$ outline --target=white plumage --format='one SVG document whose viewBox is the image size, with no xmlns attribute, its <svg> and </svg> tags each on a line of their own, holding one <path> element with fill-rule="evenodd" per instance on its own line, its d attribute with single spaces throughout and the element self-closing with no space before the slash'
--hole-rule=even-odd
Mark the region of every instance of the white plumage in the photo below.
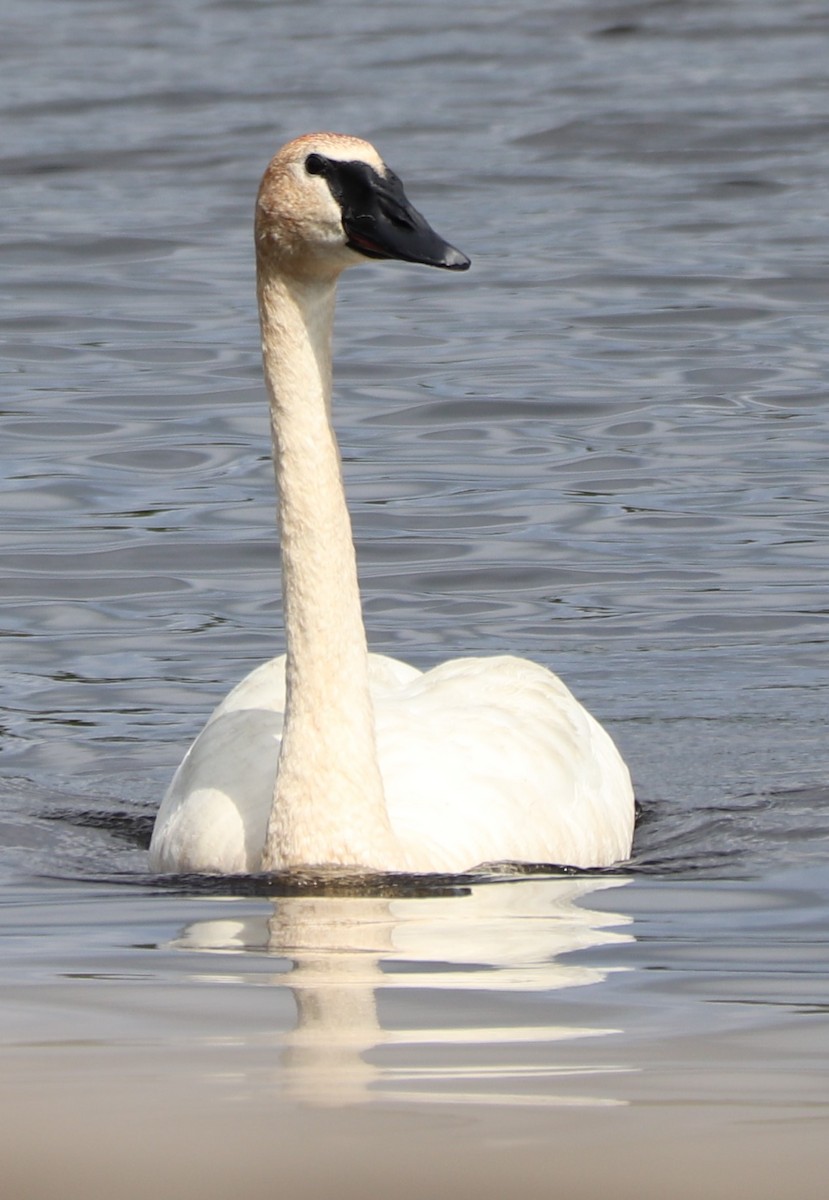
<svg viewBox="0 0 829 1200">
<path fill-rule="evenodd" d="M 257 271 L 265 373 L 270 397 L 279 501 L 287 653 L 250 673 L 215 710 L 178 769 L 157 816 L 150 852 L 152 866 L 159 871 L 251 872 L 306 866 L 424 872 L 462 872 L 485 862 L 514 861 L 602 867 L 627 858 L 635 816 L 629 773 L 611 739 L 554 674 L 536 664 L 512 657 L 455 659 L 423 674 L 407 664 L 367 652 L 351 533 L 330 413 L 330 340 L 336 279 L 343 268 L 367 257 L 392 257 L 462 270 L 469 260 L 440 239 L 408 203 L 397 180 L 368 143 L 339 135 L 308 135 L 285 146 L 266 171 L 256 208 Z"/>
</svg>

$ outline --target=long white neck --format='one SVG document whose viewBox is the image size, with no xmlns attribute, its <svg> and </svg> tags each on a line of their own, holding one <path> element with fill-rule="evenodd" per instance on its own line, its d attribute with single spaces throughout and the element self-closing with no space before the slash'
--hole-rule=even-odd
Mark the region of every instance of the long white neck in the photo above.
<svg viewBox="0 0 829 1200">
<path fill-rule="evenodd" d="M 395 853 L 395 840 L 389 826 L 376 749 L 374 716 L 368 683 L 368 657 L 351 529 L 342 480 L 339 450 L 331 422 L 331 343 L 336 281 L 287 278 L 260 262 L 258 290 L 265 374 L 270 402 L 282 559 L 282 587 L 287 657 L 287 699 L 274 800 L 263 853 L 263 871 L 305 865 L 388 866 Z"/>
</svg>

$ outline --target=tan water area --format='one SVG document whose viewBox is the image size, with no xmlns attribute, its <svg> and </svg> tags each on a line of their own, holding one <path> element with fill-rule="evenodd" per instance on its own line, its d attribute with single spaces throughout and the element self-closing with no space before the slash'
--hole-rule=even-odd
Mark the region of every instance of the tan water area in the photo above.
<svg viewBox="0 0 829 1200">
<path fill-rule="evenodd" d="M 622 1198 L 674 1196 L 681 1200 L 733 1197 L 735 1186 L 764 1199 L 792 1193 L 806 1198 L 825 1196 L 825 1157 L 816 1144 L 826 1136 L 805 1127 L 797 1109 L 743 1105 L 725 1099 L 718 1106 L 650 1103 L 616 1109 L 483 1107 L 389 1105 L 308 1113 L 282 1101 L 238 1100 L 230 1112 L 211 1094 L 194 1104 L 191 1095 L 173 1086 L 162 1098 L 147 1081 L 130 1090 L 93 1078 L 94 1096 L 66 1096 L 71 1108 L 38 1105 L 36 1119 L 59 1122 L 57 1132 L 45 1145 L 25 1122 L 26 1106 L 2 1133 L 4 1148 L 12 1145 L 11 1171 L 4 1171 L 6 1193 L 26 1200 L 59 1195 L 69 1198 L 118 1194 L 132 1200 L 150 1195 L 192 1197 L 269 1196 L 287 1191 L 300 1197 L 424 1196 L 493 1197 L 517 1193 L 534 1197 L 562 1195 L 581 1200 L 611 1193 Z M 111 1065 L 115 1072 L 133 1066 L 128 1058 L 115 1056 Z"/>
<path fill-rule="evenodd" d="M 4 1039 L 0 1129 L 6 1196 L 121 1196 L 342 1195 L 565 1196 L 727 1197 L 738 1188 L 754 1197 L 823 1196 L 829 1083 L 826 929 L 820 924 L 828 876 L 814 869 L 797 882 L 782 878 L 761 886 L 603 878 L 532 878 L 426 890 L 419 896 L 290 895 L 271 901 L 52 888 L 49 902 L 19 907 L 28 961 L 15 964 L 19 983 L 5 989 L 0 1010 Z M 60 946 L 83 930 L 89 945 L 61 959 Z"/>
</svg>

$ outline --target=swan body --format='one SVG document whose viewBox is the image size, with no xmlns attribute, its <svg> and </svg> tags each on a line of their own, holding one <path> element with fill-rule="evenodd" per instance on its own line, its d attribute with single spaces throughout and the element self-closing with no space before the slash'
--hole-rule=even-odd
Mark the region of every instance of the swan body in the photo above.
<svg viewBox="0 0 829 1200">
<path fill-rule="evenodd" d="M 306 867 L 342 867 L 376 871 L 462 872 L 486 862 L 517 861 L 590 867 L 610 865 L 629 856 L 635 817 L 628 769 L 608 735 L 550 670 L 512 656 L 452 660 L 425 673 L 397 660 L 367 652 L 354 550 L 331 414 L 331 334 L 337 277 L 344 268 L 369 258 L 396 258 L 460 271 L 469 265 L 466 257 L 442 240 L 409 203 L 398 181 L 369 143 L 342 135 L 314 134 L 289 142 L 271 162 L 259 191 L 256 219 L 257 281 L 265 376 L 269 394 L 278 498 L 287 653 L 255 669 L 220 703 L 180 764 L 159 810 L 149 853 L 154 870 L 240 873 Z"/>
</svg>

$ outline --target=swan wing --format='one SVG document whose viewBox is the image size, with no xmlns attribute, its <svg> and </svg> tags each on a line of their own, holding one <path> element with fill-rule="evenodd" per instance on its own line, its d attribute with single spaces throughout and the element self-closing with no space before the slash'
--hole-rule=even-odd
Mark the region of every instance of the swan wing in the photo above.
<svg viewBox="0 0 829 1200">
<path fill-rule="evenodd" d="M 176 771 L 157 815 L 150 847 L 150 866 L 155 871 L 245 873 L 258 871 L 272 805 L 286 696 L 284 654 L 255 668 L 233 688 L 212 713 Z M 369 674 L 372 691 L 379 699 L 398 692 L 421 675 L 417 669 L 387 656 L 369 655 Z"/>
<path fill-rule="evenodd" d="M 534 663 L 511 657 L 451 660 L 376 701 L 378 751 L 390 818 L 413 870 L 463 871 L 483 862 L 519 861 L 581 866 L 607 866 L 630 856 L 634 809 L 629 773 L 610 737 L 554 674 Z"/>
</svg>

